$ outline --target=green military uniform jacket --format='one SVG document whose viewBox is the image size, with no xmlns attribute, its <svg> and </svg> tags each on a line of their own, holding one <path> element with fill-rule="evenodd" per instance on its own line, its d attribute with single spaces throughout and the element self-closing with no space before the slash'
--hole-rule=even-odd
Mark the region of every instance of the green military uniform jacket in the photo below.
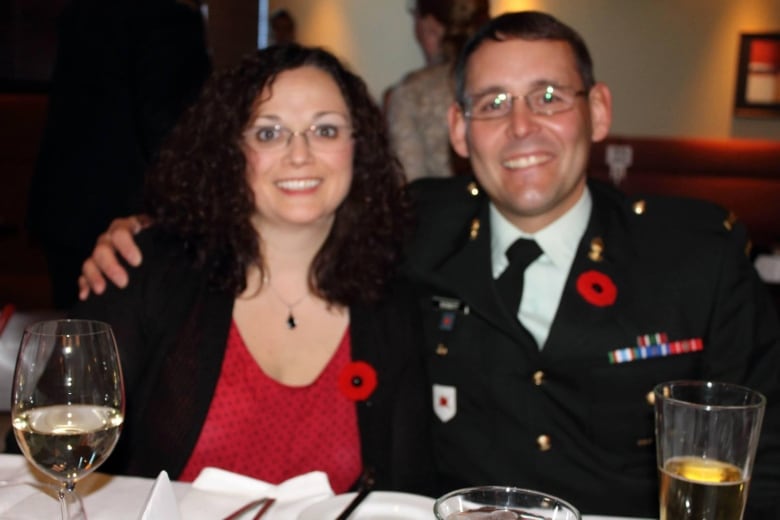
<svg viewBox="0 0 780 520">
<path fill-rule="evenodd" d="M 666 198 L 631 199 L 603 184 L 589 183 L 594 208 L 570 272 L 548 338 L 542 351 L 514 316 L 501 303 L 491 275 L 490 227 L 487 197 L 471 178 L 448 179 L 427 179 L 411 184 L 419 208 L 419 229 L 409 249 L 408 273 L 424 287 L 419 301 L 424 315 L 426 356 L 433 393 L 435 457 L 446 488 L 486 484 L 510 485 L 541 490 L 569 500 L 584 513 L 658 517 L 652 390 L 657 383 L 677 379 L 705 379 L 737 382 L 764 392 L 769 402 L 750 494 L 750 507 L 763 512 L 745 518 L 777 518 L 780 483 L 780 387 L 780 332 L 777 315 L 766 290 L 746 255 L 746 230 L 724 210 L 707 202 Z"/>
</svg>

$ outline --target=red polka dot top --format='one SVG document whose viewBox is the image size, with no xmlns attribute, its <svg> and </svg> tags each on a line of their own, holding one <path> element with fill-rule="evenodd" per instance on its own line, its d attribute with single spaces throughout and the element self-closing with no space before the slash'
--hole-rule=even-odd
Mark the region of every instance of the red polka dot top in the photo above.
<svg viewBox="0 0 780 520">
<path fill-rule="evenodd" d="M 226 352 L 216 389 L 204 424 L 195 447 L 179 479 L 191 482 L 205 466 L 217 467 L 276 484 L 297 475 L 315 470 L 326 472 L 335 493 L 346 492 L 361 474 L 360 444 L 355 403 L 340 392 L 338 384 L 339 374 L 350 361 L 350 335 L 347 329 L 334 355 L 318 378 L 308 386 L 294 387 L 281 384 L 266 375 L 251 356 L 235 324 L 231 323 Z"/>
</svg>

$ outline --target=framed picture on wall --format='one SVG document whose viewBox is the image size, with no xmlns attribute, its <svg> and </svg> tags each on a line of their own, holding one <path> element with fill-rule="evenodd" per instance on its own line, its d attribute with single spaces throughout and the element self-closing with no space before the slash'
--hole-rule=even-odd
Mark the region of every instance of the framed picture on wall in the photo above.
<svg viewBox="0 0 780 520">
<path fill-rule="evenodd" d="M 780 118 L 780 32 L 774 33 L 750 34 L 744 33 L 740 35 L 740 44 L 735 105 L 735 115 L 743 117 L 765 117 Z"/>
</svg>

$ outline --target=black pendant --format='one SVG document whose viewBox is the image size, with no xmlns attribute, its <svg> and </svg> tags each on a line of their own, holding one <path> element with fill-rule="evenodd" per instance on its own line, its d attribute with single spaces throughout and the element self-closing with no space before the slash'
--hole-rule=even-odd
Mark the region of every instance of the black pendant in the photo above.
<svg viewBox="0 0 780 520">
<path fill-rule="evenodd" d="M 295 329 L 297 325 L 294 317 L 292 313 L 290 312 L 287 319 L 287 325 L 289 329 Z"/>
</svg>

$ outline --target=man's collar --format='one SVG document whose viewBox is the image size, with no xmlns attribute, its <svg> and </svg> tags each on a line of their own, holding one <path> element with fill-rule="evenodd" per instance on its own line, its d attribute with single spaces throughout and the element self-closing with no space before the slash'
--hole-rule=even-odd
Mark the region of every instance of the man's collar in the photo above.
<svg viewBox="0 0 780 520">
<path fill-rule="evenodd" d="M 504 270 L 508 262 L 505 256 L 506 249 L 518 238 L 532 238 L 537 242 L 546 257 L 555 265 L 561 268 L 568 268 L 575 255 L 580 241 L 586 230 L 593 206 L 592 197 L 587 185 L 579 199 L 566 213 L 544 228 L 532 234 L 525 233 L 517 228 L 506 219 L 491 202 L 490 209 L 491 250 L 493 273 L 495 278 Z"/>
</svg>

